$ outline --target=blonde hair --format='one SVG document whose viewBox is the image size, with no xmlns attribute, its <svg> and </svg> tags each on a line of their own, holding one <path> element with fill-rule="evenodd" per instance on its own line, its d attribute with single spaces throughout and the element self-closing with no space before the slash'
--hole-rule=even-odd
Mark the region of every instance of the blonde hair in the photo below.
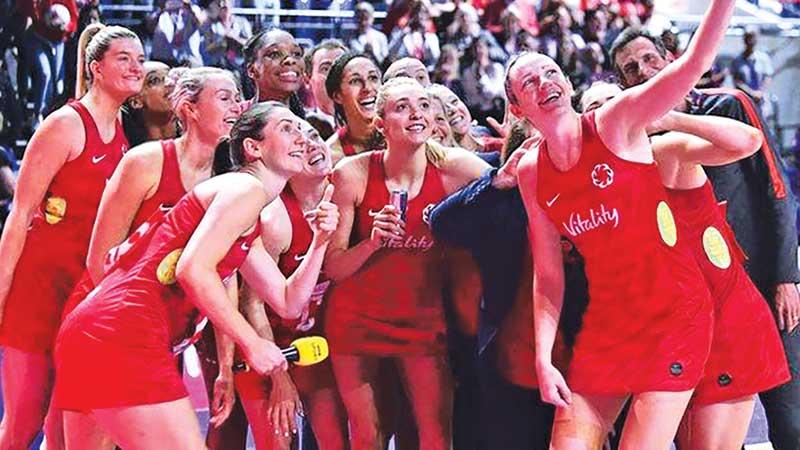
<svg viewBox="0 0 800 450">
<path fill-rule="evenodd" d="M 236 79 L 231 72 L 219 68 L 207 67 L 199 67 L 185 70 L 181 73 L 169 98 L 176 117 L 180 120 L 184 130 L 186 130 L 186 124 L 180 108 L 187 103 L 196 103 L 201 93 L 204 89 L 209 79 L 216 76 L 228 76 L 236 84 Z"/>
<path fill-rule="evenodd" d="M 130 39 L 139 40 L 138 36 L 132 31 L 126 28 L 119 26 L 106 26 L 96 23 L 88 26 L 80 35 L 78 46 L 77 71 L 75 97 L 79 99 L 86 93 L 91 86 L 93 80 L 93 76 L 89 67 L 92 62 L 101 60 L 109 49 L 114 40 L 121 39 Z"/>
<path fill-rule="evenodd" d="M 384 109 L 388 99 L 389 91 L 396 87 L 417 87 L 423 91 L 427 97 L 429 95 L 428 91 L 416 80 L 408 77 L 397 77 L 389 80 L 378 89 L 376 101 L 376 113 L 380 118 L 384 118 Z M 429 139 L 425 144 L 425 153 L 427 161 L 439 168 L 446 159 L 446 150 L 441 144 Z"/>
</svg>

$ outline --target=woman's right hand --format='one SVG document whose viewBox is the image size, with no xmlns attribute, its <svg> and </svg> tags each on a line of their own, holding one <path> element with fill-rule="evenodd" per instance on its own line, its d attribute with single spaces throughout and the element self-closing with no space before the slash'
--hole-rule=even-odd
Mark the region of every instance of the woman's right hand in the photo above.
<svg viewBox="0 0 800 450">
<path fill-rule="evenodd" d="M 269 375 L 277 371 L 286 371 L 288 368 L 288 363 L 278 347 L 272 341 L 262 338 L 258 338 L 254 343 L 244 348 L 245 352 L 245 357 L 251 369 L 262 375 Z"/>
<path fill-rule="evenodd" d="M 563 376 L 550 362 L 537 367 L 537 374 L 539 385 L 540 394 L 543 401 L 547 403 L 555 405 L 557 407 L 567 407 L 572 402 L 572 394 Z"/>
<path fill-rule="evenodd" d="M 395 239 L 402 238 L 405 234 L 405 223 L 401 218 L 400 212 L 392 205 L 385 205 L 379 212 L 375 213 L 371 211 L 369 213 L 373 218 L 373 222 L 370 240 L 375 246 L 379 248 L 385 242 Z"/>
</svg>

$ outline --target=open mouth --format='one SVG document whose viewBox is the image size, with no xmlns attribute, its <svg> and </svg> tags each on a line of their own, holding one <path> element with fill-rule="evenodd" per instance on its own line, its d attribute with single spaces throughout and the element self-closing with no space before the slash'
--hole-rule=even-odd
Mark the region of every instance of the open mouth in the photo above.
<svg viewBox="0 0 800 450">
<path fill-rule="evenodd" d="M 300 74 L 296 71 L 286 71 L 278 73 L 278 77 L 280 81 L 290 83 L 298 82 L 300 78 Z"/>
<path fill-rule="evenodd" d="M 408 126 L 404 129 L 413 133 L 420 133 L 426 130 L 427 127 L 423 124 L 419 123 Z"/>
<path fill-rule="evenodd" d="M 458 114 L 449 121 L 451 127 L 454 127 L 461 123 L 465 118 L 463 114 Z"/>
<path fill-rule="evenodd" d="M 298 151 L 293 151 L 289 153 L 289 156 L 293 158 L 297 158 L 305 160 L 305 152 L 302 150 L 296 150 Z"/>
<path fill-rule="evenodd" d="M 556 91 L 551 91 L 543 101 L 538 104 L 541 106 L 545 106 L 553 103 L 560 99 L 562 94 L 560 92 Z"/>
<path fill-rule="evenodd" d="M 224 119 L 224 123 L 228 125 L 232 126 L 236 123 L 237 119 L 236 117 L 232 117 Z"/>
<path fill-rule="evenodd" d="M 325 160 L 325 155 L 322 153 L 318 153 L 318 154 L 314 156 L 309 159 L 309 165 L 311 166 L 315 166 L 320 164 L 324 162 Z"/>
<path fill-rule="evenodd" d="M 359 105 L 363 108 L 367 110 L 371 111 L 375 109 L 376 99 L 376 97 L 372 96 L 359 101 Z"/>
</svg>

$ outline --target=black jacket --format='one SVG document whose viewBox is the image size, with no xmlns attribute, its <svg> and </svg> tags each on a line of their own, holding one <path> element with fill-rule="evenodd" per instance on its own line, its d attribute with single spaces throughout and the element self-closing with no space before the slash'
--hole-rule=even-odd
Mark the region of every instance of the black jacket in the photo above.
<svg viewBox="0 0 800 450">
<path fill-rule="evenodd" d="M 705 168 L 719 201 L 727 201 L 727 219 L 734 231 L 737 239 L 748 257 L 746 268 L 750 276 L 767 299 L 772 300 L 775 284 L 800 281 L 797 259 L 798 243 L 796 225 L 797 206 L 785 174 L 784 163 L 771 135 L 766 129 L 757 108 L 749 97 L 741 91 L 728 89 L 713 89 L 693 92 L 688 112 L 692 114 L 722 116 L 745 122 L 764 131 L 764 143 L 760 150 L 750 157 L 724 166 Z"/>
</svg>

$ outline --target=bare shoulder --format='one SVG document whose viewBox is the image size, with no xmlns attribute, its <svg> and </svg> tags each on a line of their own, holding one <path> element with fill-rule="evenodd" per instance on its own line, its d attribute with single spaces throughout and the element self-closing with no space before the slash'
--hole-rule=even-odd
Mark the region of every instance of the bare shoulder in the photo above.
<svg viewBox="0 0 800 450">
<path fill-rule="evenodd" d="M 333 197 L 339 199 L 350 198 L 357 201 L 362 196 L 366 186 L 368 175 L 370 158 L 373 152 L 367 152 L 342 159 L 335 167 L 331 177 L 333 183 L 336 187 Z"/>
<path fill-rule="evenodd" d="M 234 172 L 216 176 L 197 185 L 193 190 L 195 194 L 205 206 L 207 209 L 213 200 L 220 200 L 231 207 L 237 208 L 242 207 L 248 207 L 260 204 L 259 211 L 268 200 L 262 184 L 253 176 L 243 173 Z"/>
<path fill-rule="evenodd" d="M 261 236 L 263 245 L 269 254 L 275 258 L 286 252 L 291 244 L 292 234 L 292 224 L 285 204 L 279 196 L 265 207 L 260 213 L 259 219 L 261 226 Z"/>
<path fill-rule="evenodd" d="M 149 141 L 141 144 L 129 150 L 123 157 L 123 164 L 141 171 L 140 174 L 154 175 L 159 174 L 163 163 L 163 153 L 160 141 Z"/>
<path fill-rule="evenodd" d="M 58 147 L 68 151 L 70 155 L 70 159 L 74 159 L 82 150 L 86 141 L 86 135 L 81 117 L 74 108 L 67 106 L 63 106 L 46 117 L 34 134 L 32 138 L 32 144 L 43 143 L 47 144 L 50 151 L 52 144 L 57 144 Z"/>
<path fill-rule="evenodd" d="M 518 177 L 521 185 L 523 181 L 530 182 L 535 182 L 537 178 L 539 153 L 542 149 L 538 146 L 535 146 L 526 151 L 525 155 L 520 160 L 517 171 Z"/>
</svg>

